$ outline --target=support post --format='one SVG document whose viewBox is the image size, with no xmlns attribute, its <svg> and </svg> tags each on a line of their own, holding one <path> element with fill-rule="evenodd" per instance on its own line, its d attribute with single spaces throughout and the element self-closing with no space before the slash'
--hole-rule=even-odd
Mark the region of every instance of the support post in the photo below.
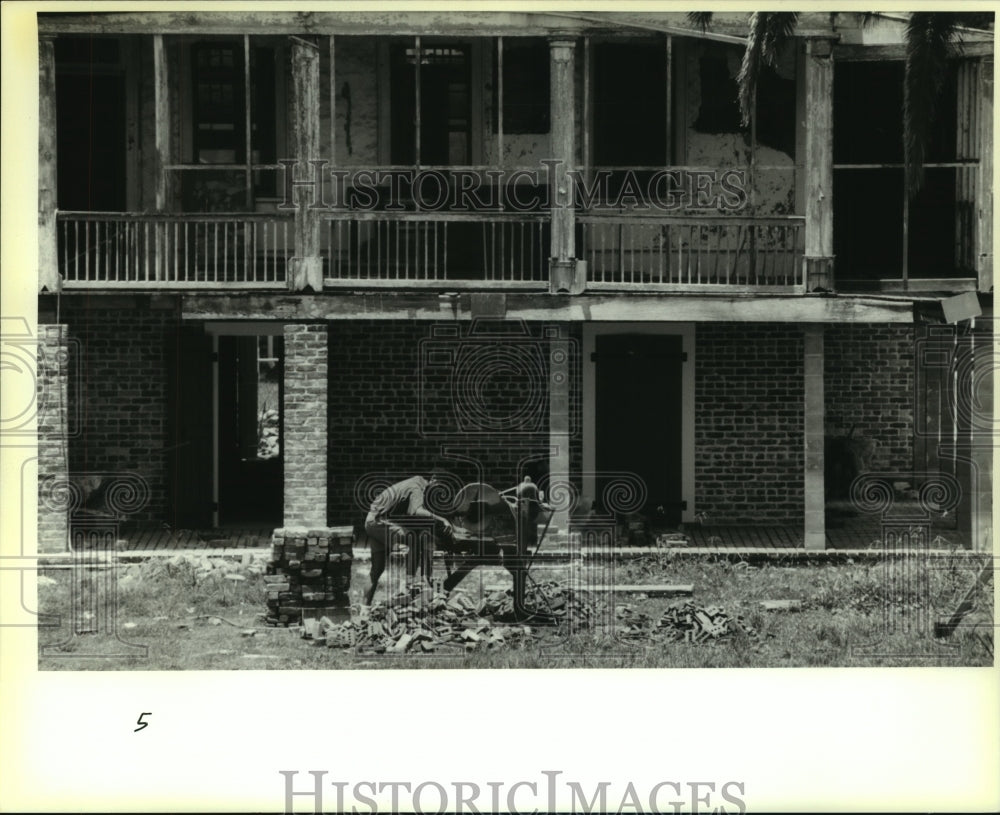
<svg viewBox="0 0 1000 815">
<path fill-rule="evenodd" d="M 807 291 L 814 291 L 819 288 L 829 290 L 834 289 L 833 222 L 833 85 L 834 70 L 831 41 L 825 39 L 807 40 L 805 62 L 805 90 L 806 94 L 805 137 L 805 246 L 803 274 Z"/>
<path fill-rule="evenodd" d="M 562 334 L 562 329 L 555 328 L 556 334 L 549 339 L 549 474 L 549 493 L 545 499 L 551 500 L 555 484 L 568 484 L 570 473 L 570 352 L 571 344 Z M 569 509 L 565 508 L 555 512 L 550 523 L 550 531 L 562 533 L 568 529 Z"/>
<path fill-rule="evenodd" d="M 38 283 L 40 291 L 58 292 L 61 288 L 62 277 L 59 271 L 56 212 L 57 206 L 57 157 L 56 108 L 56 78 L 53 40 L 47 36 L 39 39 L 39 113 L 38 218 Z"/>
<path fill-rule="evenodd" d="M 978 222 L 978 250 L 977 255 L 978 291 L 989 292 L 993 287 L 992 261 L 993 257 L 993 208 L 992 203 L 993 181 L 993 84 L 994 60 L 990 58 L 982 61 L 979 73 L 981 104 L 978 114 L 981 131 L 979 138 L 979 176 L 976 187 Z"/>
<path fill-rule="evenodd" d="M 805 441 L 804 462 L 804 543 L 806 549 L 817 550 L 825 549 L 825 472 L 824 449 L 825 445 L 824 364 L 824 326 L 820 324 L 809 324 L 804 327 L 804 430 Z"/>
<path fill-rule="evenodd" d="M 284 328 L 284 386 L 283 393 L 284 527 L 289 528 L 325 528 L 327 508 L 328 453 L 327 444 L 328 363 L 329 355 L 327 324 L 287 324 Z"/>
<path fill-rule="evenodd" d="M 299 37 L 291 37 L 293 129 L 297 176 L 301 179 L 311 178 L 313 167 L 308 162 L 319 160 L 321 128 L 320 111 L 320 54 L 318 44 Z M 288 287 L 294 291 L 310 289 L 317 292 L 323 289 L 323 265 L 320 250 L 320 190 L 299 188 L 299 198 L 295 203 L 294 227 L 295 255 L 291 260 L 288 276 Z"/>
<path fill-rule="evenodd" d="M 153 38 L 154 96 L 155 164 L 156 178 L 155 207 L 158 212 L 167 211 L 170 194 L 169 171 L 165 169 L 171 162 L 171 122 L 168 61 L 163 35 L 157 34 Z"/>
<path fill-rule="evenodd" d="M 550 105 L 551 115 L 551 142 L 553 163 L 551 167 L 551 230 L 550 291 L 557 292 L 581 293 L 583 288 L 576 262 L 575 233 L 575 212 L 573 188 L 568 172 L 575 167 L 575 40 L 558 37 L 550 41 L 551 89 Z"/>
</svg>

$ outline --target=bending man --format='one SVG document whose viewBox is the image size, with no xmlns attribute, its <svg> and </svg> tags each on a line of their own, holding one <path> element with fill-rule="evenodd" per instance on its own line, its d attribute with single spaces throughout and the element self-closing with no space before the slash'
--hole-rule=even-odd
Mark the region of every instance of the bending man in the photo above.
<svg viewBox="0 0 1000 815">
<path fill-rule="evenodd" d="M 365 529 L 371 544 L 371 585 L 365 596 L 365 604 L 371 604 L 379 580 L 385 568 L 389 547 L 395 541 L 407 541 L 407 534 L 410 533 L 407 567 L 408 583 L 412 583 L 419 562 L 426 581 L 431 582 L 434 544 L 438 539 L 452 537 L 452 524 L 442 517 L 433 513 L 425 507 L 425 491 L 445 474 L 443 470 L 435 467 L 428 479 L 421 475 L 416 475 L 387 487 L 373 500 L 365 522 Z M 406 517 L 432 519 L 434 531 L 430 545 L 424 547 L 420 527 L 398 522 Z"/>
</svg>

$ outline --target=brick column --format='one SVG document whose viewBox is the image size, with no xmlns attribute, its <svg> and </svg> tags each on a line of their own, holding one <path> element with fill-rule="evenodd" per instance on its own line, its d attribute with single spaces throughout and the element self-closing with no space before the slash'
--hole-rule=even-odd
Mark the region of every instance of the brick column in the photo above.
<svg viewBox="0 0 1000 815">
<path fill-rule="evenodd" d="M 327 451 L 328 331 L 326 324 L 287 324 L 284 329 L 284 394 L 283 398 L 284 448 L 284 527 L 326 528 L 327 500 Z"/>
<path fill-rule="evenodd" d="M 824 459 L 825 437 L 824 372 L 824 325 L 819 324 L 804 326 L 804 426 L 805 448 L 804 475 L 804 541 L 806 549 L 825 550 L 825 463 Z"/>
<path fill-rule="evenodd" d="M 37 393 L 38 489 L 39 493 L 37 522 L 38 530 L 38 551 L 47 553 L 68 551 L 68 519 L 73 503 L 68 481 L 67 401 L 68 397 L 68 359 L 67 330 L 65 325 L 40 325 L 37 353 Z"/>
</svg>

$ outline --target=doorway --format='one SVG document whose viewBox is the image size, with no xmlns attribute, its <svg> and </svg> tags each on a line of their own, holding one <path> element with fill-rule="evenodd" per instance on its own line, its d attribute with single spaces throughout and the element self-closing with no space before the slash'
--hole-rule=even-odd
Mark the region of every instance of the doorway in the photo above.
<svg viewBox="0 0 1000 815">
<path fill-rule="evenodd" d="M 281 526 L 283 513 L 283 424 L 281 420 L 283 389 L 283 336 L 252 334 L 244 336 L 221 335 L 217 339 L 217 366 L 218 524 L 223 525 L 260 523 Z"/>
<path fill-rule="evenodd" d="M 606 480 L 601 473 L 618 472 L 634 473 L 646 487 L 646 500 L 638 510 L 655 526 L 672 527 L 695 519 L 694 490 L 694 324 L 682 323 L 623 323 L 587 324 L 583 330 L 583 424 L 583 495 L 598 506 Z"/>
<path fill-rule="evenodd" d="M 436 43 L 419 46 L 397 44 L 391 50 L 391 164 L 396 165 L 425 165 L 440 166 L 469 164 L 471 160 L 471 126 L 472 122 L 470 45 L 463 43 Z M 419 111 L 416 85 L 419 76 Z"/>
</svg>

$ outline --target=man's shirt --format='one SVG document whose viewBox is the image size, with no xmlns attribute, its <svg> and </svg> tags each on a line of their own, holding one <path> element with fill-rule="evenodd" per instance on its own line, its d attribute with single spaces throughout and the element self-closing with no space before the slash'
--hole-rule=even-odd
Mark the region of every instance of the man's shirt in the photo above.
<svg viewBox="0 0 1000 815">
<path fill-rule="evenodd" d="M 375 498 L 370 507 L 369 517 L 376 522 L 388 516 L 403 514 L 408 515 L 426 515 L 430 513 L 424 508 L 424 493 L 429 482 L 422 476 L 417 475 L 389 486 Z"/>
</svg>

